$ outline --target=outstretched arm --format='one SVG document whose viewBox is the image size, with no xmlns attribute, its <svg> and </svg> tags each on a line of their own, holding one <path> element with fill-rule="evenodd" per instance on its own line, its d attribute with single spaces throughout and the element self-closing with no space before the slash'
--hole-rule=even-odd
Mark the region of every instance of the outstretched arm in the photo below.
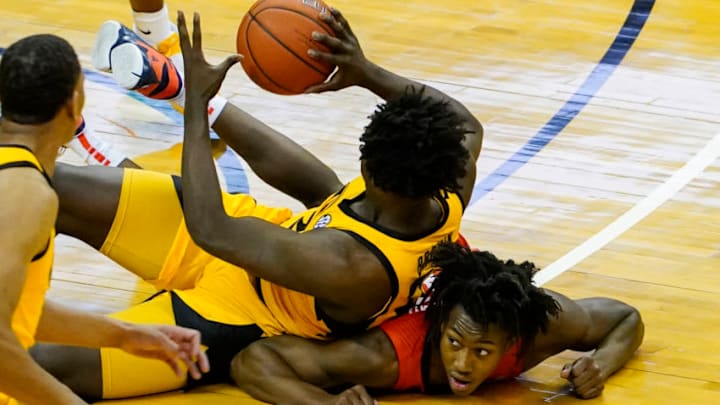
<svg viewBox="0 0 720 405">
<path fill-rule="evenodd" d="M 397 365 L 391 343 L 382 331 L 376 330 L 355 338 L 338 340 L 330 343 L 310 340 L 293 336 L 281 336 L 269 338 L 253 343 L 236 356 L 232 364 L 231 373 L 238 386 L 257 399 L 273 403 L 304 405 L 341 403 L 339 399 L 344 398 L 346 404 L 373 404 L 372 400 L 362 386 L 385 389 L 393 386 L 397 377 Z M 357 385 L 337 396 L 328 393 L 324 388 L 336 387 L 345 384 Z"/>
<path fill-rule="evenodd" d="M 601 394 L 606 379 L 623 366 L 632 356 L 641 343 L 644 335 L 644 327 L 639 312 L 634 308 L 622 302 L 608 298 L 593 298 L 574 300 L 552 291 L 551 295 L 560 303 L 562 311 L 559 317 L 551 322 L 547 333 L 538 337 L 526 356 L 525 367 L 529 368 L 549 357 L 566 349 L 578 351 L 595 351 L 590 355 L 581 357 L 562 368 L 561 376 L 573 383 L 576 394 L 583 398 L 591 398 Z"/>
<path fill-rule="evenodd" d="M 253 217 L 234 218 L 227 215 L 224 209 L 218 179 L 213 164 L 208 133 L 207 106 L 210 98 L 217 92 L 228 69 L 239 60 L 237 56 L 230 56 L 219 66 L 211 66 L 206 62 L 202 51 L 199 15 L 195 14 L 192 43 L 189 37 L 183 13 L 178 14 L 178 29 L 185 63 L 186 85 L 186 98 L 184 144 L 182 159 L 182 180 L 185 218 L 188 230 L 194 242 L 213 255 L 238 266 L 259 277 L 282 286 L 311 295 L 321 300 L 347 308 L 357 308 L 357 312 L 338 320 L 349 321 L 365 319 L 381 308 L 391 293 L 390 281 L 380 261 L 367 249 L 349 235 L 337 230 L 323 229 L 301 234 Z M 346 291 L 356 291 L 350 298 Z"/>
<path fill-rule="evenodd" d="M 195 379 L 200 379 L 201 372 L 207 372 L 209 368 L 208 360 L 200 345 L 200 333 L 194 330 L 170 325 L 141 325 L 122 322 L 102 315 L 74 309 L 51 300 L 46 300 L 36 334 L 37 341 L 96 348 L 107 347 L 119 348 L 135 355 L 164 361 L 179 377 L 184 375 L 181 363 L 188 369 L 190 375 Z"/>
<path fill-rule="evenodd" d="M 469 203 L 476 176 L 476 162 L 479 156 L 482 145 L 483 135 L 483 128 L 481 124 L 467 108 L 457 100 L 436 89 L 409 79 L 389 71 L 371 62 L 365 58 L 358 41 L 347 21 L 337 9 L 331 8 L 330 13 L 321 14 L 321 19 L 333 28 L 336 37 L 329 36 L 321 33 L 315 33 L 313 39 L 331 49 L 332 53 L 322 52 L 312 48 L 309 52 L 309 56 L 338 66 L 338 71 L 328 82 L 310 88 L 307 92 L 319 92 L 342 89 L 349 86 L 356 85 L 366 88 L 385 100 L 390 100 L 400 96 L 411 87 L 418 90 L 424 87 L 424 95 L 443 101 L 448 102 L 457 115 L 464 119 L 467 132 L 464 144 L 470 155 L 466 167 L 466 175 L 458 181 L 462 187 L 460 193 L 465 203 Z"/>
<path fill-rule="evenodd" d="M 330 195 L 340 189 L 342 185 L 334 171 L 300 145 L 232 104 L 228 103 L 213 126 L 214 131 L 233 149 L 240 154 L 258 176 L 268 184 L 303 203 L 308 208 L 317 206 Z"/>
</svg>

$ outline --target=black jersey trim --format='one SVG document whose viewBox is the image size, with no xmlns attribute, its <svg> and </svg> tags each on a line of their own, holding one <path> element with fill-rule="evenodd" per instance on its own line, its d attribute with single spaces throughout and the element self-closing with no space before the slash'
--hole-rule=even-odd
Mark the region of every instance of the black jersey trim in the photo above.
<svg viewBox="0 0 720 405">
<path fill-rule="evenodd" d="M 438 222 L 438 224 L 429 230 L 415 235 L 404 234 L 385 228 L 362 217 L 351 209 L 351 205 L 365 197 L 365 192 L 363 192 L 355 198 L 344 200 L 337 205 L 343 213 L 357 221 L 365 224 L 377 230 L 382 233 L 391 237 L 402 241 L 411 242 L 417 241 L 429 236 L 438 231 L 447 223 L 450 213 L 449 205 L 446 198 L 435 198 L 434 200 L 440 204 L 443 212 L 442 218 Z"/>
</svg>

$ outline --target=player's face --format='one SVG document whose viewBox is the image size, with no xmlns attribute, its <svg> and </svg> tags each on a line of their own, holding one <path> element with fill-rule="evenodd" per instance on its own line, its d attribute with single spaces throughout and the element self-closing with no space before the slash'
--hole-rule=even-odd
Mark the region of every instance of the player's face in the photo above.
<svg viewBox="0 0 720 405">
<path fill-rule="evenodd" d="M 443 327 L 440 344 L 440 353 L 446 372 L 449 385 L 454 394 L 464 396 L 473 393 L 481 383 L 487 379 L 498 365 L 504 354 L 509 347 L 507 333 L 501 330 L 496 325 L 491 325 L 485 330 L 471 319 L 462 307 L 458 305 L 453 309 L 447 322 Z"/>
</svg>

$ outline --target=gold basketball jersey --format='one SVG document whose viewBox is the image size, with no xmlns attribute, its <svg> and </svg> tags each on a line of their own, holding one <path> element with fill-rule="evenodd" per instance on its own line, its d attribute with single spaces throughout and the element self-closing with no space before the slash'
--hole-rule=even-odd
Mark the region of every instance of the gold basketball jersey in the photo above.
<svg viewBox="0 0 720 405">
<path fill-rule="evenodd" d="M 12 317 L 12 330 L 23 346 L 27 348 L 33 345 L 35 332 L 42 312 L 45 294 L 49 286 L 51 271 L 53 263 L 54 243 L 54 230 L 49 236 L 46 248 L 35 256 L 27 268 L 26 277 L 18 302 Z M 22 167 L 32 167 L 38 170 L 50 181 L 41 165 L 29 149 L 21 146 L 0 145 L 0 170 Z"/>
<path fill-rule="evenodd" d="M 54 230 L 49 236 L 47 246 L 33 258 L 27 269 L 25 281 L 11 320 L 11 326 L 14 333 L 21 344 L 26 349 L 33 345 L 35 341 L 34 336 L 41 316 L 45 298 L 45 294 L 49 286 L 54 254 Z M 32 167 L 40 171 L 46 179 L 50 181 L 40 163 L 30 150 L 23 146 L 7 145 L 0 145 L 0 170 L 22 167 Z M 13 404 L 17 402 L 0 392 L 0 405 Z"/>
<path fill-rule="evenodd" d="M 323 313 L 316 305 L 314 297 L 261 280 L 262 299 L 286 333 L 309 337 L 322 338 L 330 335 L 341 336 L 354 333 L 376 325 L 394 316 L 415 297 L 411 297 L 413 284 L 418 278 L 424 277 L 429 270 L 419 266 L 427 252 L 436 244 L 444 240 L 456 241 L 458 235 L 463 208 L 460 197 L 453 193 L 446 193 L 436 199 L 442 208 L 443 216 L 436 227 L 428 232 L 418 235 L 400 235 L 363 219 L 351 210 L 351 204 L 363 198 L 366 189 L 364 179 L 360 177 L 352 181 L 317 207 L 296 215 L 284 222 L 283 226 L 301 233 L 320 228 L 332 228 L 346 233 L 369 249 L 384 266 L 392 285 L 392 295 L 381 310 L 370 319 L 363 323 L 355 325 L 348 325 L 335 322 Z"/>
</svg>

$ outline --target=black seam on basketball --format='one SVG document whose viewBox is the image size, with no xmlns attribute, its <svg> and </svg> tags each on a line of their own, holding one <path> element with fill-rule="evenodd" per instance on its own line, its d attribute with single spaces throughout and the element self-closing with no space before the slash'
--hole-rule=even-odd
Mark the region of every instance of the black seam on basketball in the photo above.
<svg viewBox="0 0 720 405">
<path fill-rule="evenodd" d="M 255 16 L 251 13 L 247 13 L 251 16 L 251 21 L 248 22 L 245 33 L 245 37 L 246 47 L 250 55 L 249 55 L 252 60 L 253 64 L 258 70 L 268 81 L 272 83 L 279 88 L 289 93 L 295 93 L 278 83 L 271 78 L 263 69 L 260 65 L 255 57 L 254 58 L 252 47 L 250 46 L 249 35 L 249 30 L 253 21 L 255 21 L 260 27 L 261 25 L 255 20 Z M 263 27 L 263 31 L 268 32 L 264 29 Z"/>
<path fill-rule="evenodd" d="M 323 72 L 313 65 L 308 62 L 302 57 L 296 53 L 285 44 L 258 20 L 255 17 L 264 11 L 269 10 L 283 10 L 291 12 L 302 16 L 306 18 L 315 23 L 319 26 L 324 29 L 324 28 L 317 23 L 317 21 L 306 15 L 295 10 L 287 8 L 281 7 L 277 7 L 268 8 L 261 10 L 256 14 L 250 14 L 253 21 L 254 21 L 279 44 L 303 63 L 324 77 L 328 77 L 326 76 L 329 75 Z"/>
</svg>

